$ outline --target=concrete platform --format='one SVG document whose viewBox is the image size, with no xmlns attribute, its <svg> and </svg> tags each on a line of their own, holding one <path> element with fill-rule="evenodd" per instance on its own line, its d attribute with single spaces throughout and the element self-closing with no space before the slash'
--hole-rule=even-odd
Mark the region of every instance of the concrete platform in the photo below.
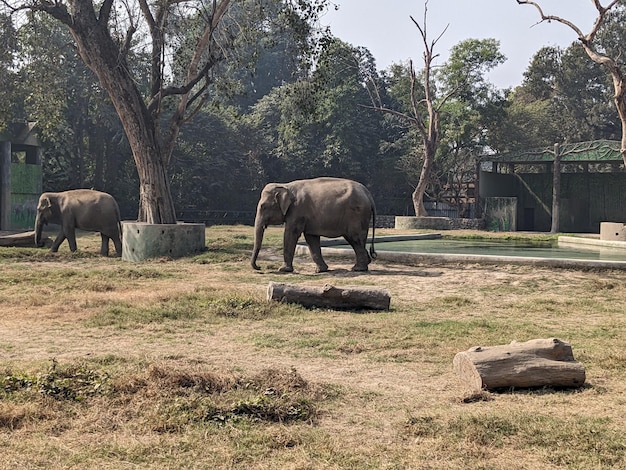
<svg viewBox="0 0 626 470">
<path fill-rule="evenodd" d="M 140 222 L 123 221 L 122 225 L 123 229 L 122 244 L 122 259 L 129 261 L 140 261 L 148 259 L 164 257 L 177 258 L 201 252 L 206 250 L 205 235 L 205 225 L 189 223 L 167 224 L 151 224 Z"/>
</svg>

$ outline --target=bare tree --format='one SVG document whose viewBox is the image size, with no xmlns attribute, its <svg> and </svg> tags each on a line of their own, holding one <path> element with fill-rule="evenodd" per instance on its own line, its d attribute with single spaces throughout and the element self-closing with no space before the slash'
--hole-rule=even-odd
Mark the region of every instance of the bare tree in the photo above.
<svg viewBox="0 0 626 470">
<path fill-rule="evenodd" d="M 441 109 L 449 98 L 453 95 L 456 90 L 452 91 L 440 99 L 437 98 L 432 79 L 433 61 L 439 55 L 434 53 L 434 48 L 447 29 L 447 28 L 432 42 L 428 42 L 426 23 L 428 1 L 425 1 L 423 26 L 421 25 L 411 16 L 411 20 L 419 31 L 424 47 L 424 67 L 421 81 L 423 96 L 419 89 L 419 81 L 412 61 L 409 61 L 410 85 L 410 100 L 411 108 L 410 112 L 405 113 L 383 106 L 381 98 L 375 91 L 372 95 L 374 104 L 373 108 L 395 116 L 415 127 L 418 131 L 421 138 L 423 157 L 423 164 L 418 182 L 412 194 L 412 200 L 416 216 L 428 216 L 423 200 L 439 143 L 441 130 L 440 113 Z"/>
<path fill-rule="evenodd" d="M 527 0 L 517 0 L 518 4 L 533 5 L 537 10 L 541 18 L 541 22 L 546 21 L 555 21 L 567 26 L 576 33 L 581 44 L 588 56 L 595 62 L 605 67 L 612 79 L 614 90 L 614 95 L 613 100 L 618 112 L 622 129 L 621 146 L 620 150 L 625 166 L 626 164 L 626 72 L 623 67 L 619 63 L 617 57 L 610 57 L 601 51 L 594 42 L 594 38 L 605 21 L 608 12 L 617 5 L 623 5 L 623 1 L 617 0 L 613 0 L 605 7 L 601 5 L 600 0 L 591 0 L 598 13 L 591 30 L 588 34 L 584 34 L 581 29 L 571 22 L 558 16 L 550 15 L 546 15 L 543 11 L 538 2 Z"/>
</svg>

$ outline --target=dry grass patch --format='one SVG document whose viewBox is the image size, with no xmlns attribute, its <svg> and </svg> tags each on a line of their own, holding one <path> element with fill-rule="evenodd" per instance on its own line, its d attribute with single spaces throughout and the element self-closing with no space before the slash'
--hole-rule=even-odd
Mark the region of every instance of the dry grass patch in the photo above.
<svg viewBox="0 0 626 470">
<path fill-rule="evenodd" d="M 207 230 L 208 251 L 192 258 L 131 263 L 98 256 L 99 236 L 88 234 L 79 239 L 80 254 L 70 254 L 64 246 L 56 256 L 43 250 L 0 249 L 0 372 L 0 468 L 132 468 L 327 469 L 474 468 L 495 469 L 626 468 L 626 442 L 621 432 L 626 392 L 626 273 L 619 271 L 587 271 L 516 266 L 442 265 L 405 266 L 377 261 L 368 274 L 351 273 L 352 260 L 331 259 L 329 273 L 316 274 L 309 258 L 298 258 L 295 275 L 280 274 L 282 229 L 268 228 L 261 254 L 262 272 L 249 268 L 253 229 L 249 227 L 214 227 Z M 555 336 L 572 344 L 576 359 L 586 365 L 587 386 L 573 391 L 548 389 L 467 394 L 452 371 L 453 355 L 476 345 L 495 345 Z M 264 299 L 269 281 L 322 285 L 371 285 L 387 289 L 392 295 L 391 311 L 353 313 L 269 303 Z"/>
</svg>

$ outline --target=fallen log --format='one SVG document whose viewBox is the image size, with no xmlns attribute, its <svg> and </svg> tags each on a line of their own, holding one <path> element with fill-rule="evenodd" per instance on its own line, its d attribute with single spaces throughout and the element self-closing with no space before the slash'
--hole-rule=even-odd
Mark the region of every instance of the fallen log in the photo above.
<svg viewBox="0 0 626 470">
<path fill-rule="evenodd" d="M 297 303 L 307 307 L 327 307 L 337 309 L 359 310 L 363 309 L 376 310 L 389 310 L 390 304 L 390 294 L 384 289 L 364 286 L 354 287 L 336 287 L 329 284 L 322 286 L 309 286 L 270 282 L 267 291 L 267 300 L 291 303 Z"/>
<path fill-rule="evenodd" d="M 468 390 L 475 391 L 485 389 L 489 390 L 507 388 L 522 388 L 546 386 L 559 387 L 581 387 L 585 381 L 585 369 L 583 365 L 575 360 L 570 344 L 555 338 L 532 340 L 520 343 L 514 341 L 508 345 L 489 347 L 474 347 L 464 352 L 457 353 L 453 360 L 454 369 Z"/>
<path fill-rule="evenodd" d="M 29 232 L 21 232 L 17 233 L 13 232 L 4 232 L 0 233 L 0 247 L 37 247 L 35 243 L 35 234 L 34 230 Z M 45 246 L 51 246 L 52 241 L 46 236 L 43 241 Z"/>
</svg>

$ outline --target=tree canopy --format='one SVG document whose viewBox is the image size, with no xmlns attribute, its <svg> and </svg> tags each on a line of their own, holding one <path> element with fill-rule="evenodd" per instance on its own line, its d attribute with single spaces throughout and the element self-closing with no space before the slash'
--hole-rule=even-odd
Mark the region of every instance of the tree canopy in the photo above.
<svg viewBox="0 0 626 470">
<path fill-rule="evenodd" d="M 122 12 L 116 0 L 110 1 L 108 43 L 121 57 L 109 71 L 133 80 L 117 90 L 126 92 L 123 105 L 138 111 L 122 120 L 117 102 L 82 56 L 81 43 L 71 28 L 40 9 L 64 6 L 73 16 L 84 7 L 99 21 L 106 3 L 94 5 L 87 0 L 65 0 L 52 3 L 1 0 L 0 35 L 7 45 L 0 53 L 0 82 L 9 93 L 0 94 L 0 127 L 11 121 L 37 121 L 40 139 L 44 142 L 44 190 L 92 187 L 115 194 L 126 218 L 143 217 L 136 207 L 153 207 L 162 222 L 166 204 L 152 188 L 159 180 L 170 196 L 173 214 L 199 210 L 252 211 L 264 183 L 327 175 L 353 178 L 366 184 L 375 196 L 380 213 L 405 215 L 415 211 L 413 195 L 424 164 L 423 132 L 399 116 L 412 113 L 419 102 L 417 118 L 428 124 L 428 107 L 421 108 L 427 82 L 439 117 L 436 147 L 420 201 L 445 201 L 466 214 L 466 188 L 475 178 L 477 160 L 485 153 L 551 146 L 557 142 L 620 138 L 620 122 L 613 105 L 613 82 L 601 65 L 589 60 L 578 41 L 566 48 L 544 47 L 535 54 L 518 88 L 498 91 L 489 81 L 487 72 L 504 61 L 497 39 L 467 39 L 452 47 L 448 59 L 433 69 L 426 83 L 424 70 L 405 61 L 379 71 L 370 52 L 315 29 L 318 6 L 305 10 L 274 0 L 231 0 L 214 30 L 206 29 L 217 17 L 220 2 L 149 3 L 149 12 L 142 11 L 143 0 L 128 4 L 138 8 Z M 618 49 L 626 36 L 621 8 L 610 13 L 594 39 L 609 52 Z M 164 45 L 154 44 L 147 20 L 157 18 L 164 14 Z M 210 31 L 206 49 L 197 54 L 201 32 Z M 394 112 L 385 114 L 371 108 L 373 101 Z M 190 67 L 197 72 L 191 83 Z"/>
</svg>

